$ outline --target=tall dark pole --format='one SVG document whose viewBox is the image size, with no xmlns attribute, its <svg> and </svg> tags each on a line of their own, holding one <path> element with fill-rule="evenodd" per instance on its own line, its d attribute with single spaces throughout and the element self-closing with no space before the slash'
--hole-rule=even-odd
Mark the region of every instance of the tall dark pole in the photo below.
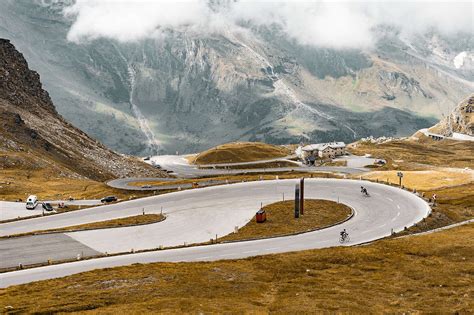
<svg viewBox="0 0 474 315">
<path fill-rule="evenodd" d="M 300 189 L 299 184 L 296 184 L 295 189 L 295 218 L 299 218 L 300 212 L 300 207 L 299 209 L 300 201 Z"/>
<path fill-rule="evenodd" d="M 299 203 L 300 214 L 303 215 L 304 215 L 304 178 L 301 178 L 300 181 L 300 198 Z"/>
</svg>

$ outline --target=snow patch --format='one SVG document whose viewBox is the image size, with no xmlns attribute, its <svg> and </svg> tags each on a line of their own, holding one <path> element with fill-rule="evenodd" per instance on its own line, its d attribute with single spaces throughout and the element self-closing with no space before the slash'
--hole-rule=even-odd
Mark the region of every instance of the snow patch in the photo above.
<svg viewBox="0 0 474 315">
<path fill-rule="evenodd" d="M 460 68 L 464 65 L 464 60 L 467 56 L 467 52 L 465 51 L 464 51 L 460 53 L 453 59 L 453 61 L 455 68 L 459 69 Z"/>
</svg>

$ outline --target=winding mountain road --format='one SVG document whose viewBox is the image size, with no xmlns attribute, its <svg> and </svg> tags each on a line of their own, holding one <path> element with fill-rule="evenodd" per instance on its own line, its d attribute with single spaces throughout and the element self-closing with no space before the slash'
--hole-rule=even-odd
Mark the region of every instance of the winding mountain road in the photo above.
<svg viewBox="0 0 474 315">
<path fill-rule="evenodd" d="M 178 192 L 76 211 L 44 218 L 38 218 L 4 224 L 0 225 L 0 236 L 9 235 L 44 229 L 56 228 L 135 215 L 145 208 L 147 213 L 159 213 L 162 207 L 167 217 L 165 221 L 149 225 L 58 234 L 58 237 L 67 237 L 75 242 L 77 248 L 81 245 L 98 253 L 111 253 L 128 252 L 132 249 L 136 250 L 178 245 L 204 242 L 216 236 L 223 236 L 232 232 L 236 226 L 244 226 L 260 207 L 260 203 L 267 204 L 282 200 L 283 194 L 289 198 L 293 198 L 296 179 L 239 183 Z M 241 258 L 265 254 L 338 246 L 339 233 L 344 227 L 350 233 L 351 241 L 348 245 L 359 244 L 389 236 L 392 231 L 399 231 L 420 221 L 430 213 L 430 208 L 425 201 L 411 193 L 394 187 L 364 181 L 333 179 L 306 179 L 305 198 L 315 198 L 338 201 L 352 207 L 356 213 L 351 219 L 339 225 L 322 230 L 285 237 L 156 251 L 107 257 L 4 273 L 0 274 L 0 287 L 65 276 L 94 269 L 139 263 L 167 261 L 173 262 L 188 261 L 206 261 Z M 21 262 L 12 260 L 19 256 L 9 241 L 15 240 L 15 245 L 21 252 L 22 245 L 18 243 L 18 238 L 0 240 L 2 259 L 16 264 Z M 365 197 L 360 194 L 360 185 L 366 186 L 372 197 Z M 30 254 L 40 253 L 37 259 L 44 259 L 39 250 Z M 31 238 L 24 241 L 31 243 Z M 41 242 L 36 245 L 41 249 Z M 70 251 L 71 255 L 78 254 Z"/>
<path fill-rule="evenodd" d="M 359 174 L 369 170 L 363 166 L 374 163 L 374 159 L 364 157 L 352 156 L 347 156 L 341 157 L 337 160 L 347 160 L 348 166 L 308 166 L 296 161 L 294 167 L 259 168 L 249 169 L 215 169 L 211 167 L 227 167 L 251 165 L 259 164 L 278 161 L 287 161 L 288 157 L 248 162 L 230 163 L 213 164 L 197 166 L 189 163 L 185 156 L 173 155 L 153 156 L 149 161 L 150 164 L 156 164 L 161 166 L 165 170 L 169 171 L 179 178 L 120 178 L 108 181 L 107 185 L 114 188 L 128 190 L 143 191 L 147 190 L 152 191 L 169 190 L 191 188 L 192 183 L 182 184 L 177 184 L 172 182 L 177 180 L 215 176 L 221 176 L 243 174 L 262 173 L 297 172 L 308 173 L 329 172 L 345 174 Z M 198 187 L 205 187 L 235 182 L 236 181 L 214 180 L 202 181 L 198 183 Z M 165 185 L 148 185 L 151 187 L 137 186 L 130 185 L 133 183 L 140 182 L 146 183 L 161 182 L 170 182 Z"/>
</svg>

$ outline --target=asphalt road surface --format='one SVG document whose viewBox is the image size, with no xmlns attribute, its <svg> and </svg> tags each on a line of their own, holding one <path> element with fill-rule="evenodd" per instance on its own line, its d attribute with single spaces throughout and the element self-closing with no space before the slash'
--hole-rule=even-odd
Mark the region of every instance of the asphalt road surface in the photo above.
<svg viewBox="0 0 474 315">
<path fill-rule="evenodd" d="M 43 214 L 42 201 L 39 202 L 35 209 L 26 209 L 26 202 L 18 202 L 0 201 L 0 221 L 15 219 L 24 218 Z M 67 205 L 93 206 L 101 204 L 101 200 L 75 200 L 71 201 L 67 200 L 60 200 L 58 201 L 44 201 L 55 205 L 61 202 Z"/>
<path fill-rule="evenodd" d="M 178 192 L 77 211 L 53 216 L 3 224 L 1 226 L 0 235 L 8 235 L 43 229 L 55 228 L 135 215 L 145 208 L 147 213 L 159 213 L 162 207 L 168 219 L 159 223 L 133 227 L 66 233 L 65 235 L 94 251 L 103 253 L 126 252 L 139 249 L 155 248 L 160 245 L 169 246 L 195 243 L 206 241 L 216 236 L 223 236 L 232 232 L 235 226 L 242 226 L 249 221 L 260 207 L 260 203 L 267 204 L 282 200 L 284 193 L 287 199 L 294 197 L 294 188 L 297 179 L 240 183 Z M 362 181 L 329 179 L 307 179 L 305 188 L 306 198 L 317 198 L 338 201 L 352 207 L 355 212 L 354 217 L 340 225 L 317 231 L 286 237 L 157 251 L 108 257 L 17 271 L 0 274 L 0 286 L 3 287 L 45 279 L 56 278 L 94 269 L 139 263 L 166 261 L 207 261 L 240 258 L 265 254 L 329 247 L 339 245 L 339 232 L 344 228 L 349 232 L 351 240 L 347 245 L 354 245 L 382 238 L 416 223 L 428 215 L 430 211 L 428 203 L 411 193 L 394 187 Z M 371 197 L 365 197 L 360 194 L 360 185 L 367 187 Z M 14 261 L 13 257 L 18 257 L 17 253 L 9 251 L 9 256 L 2 256 L 2 260 Z M 30 241 L 24 239 L 25 245 L 15 238 L 16 246 L 19 251 Z M 9 239 L 0 240 L 0 248 L 7 247 Z M 45 259 L 40 252 L 36 259 Z M 56 250 L 62 250 L 59 244 Z"/>
</svg>

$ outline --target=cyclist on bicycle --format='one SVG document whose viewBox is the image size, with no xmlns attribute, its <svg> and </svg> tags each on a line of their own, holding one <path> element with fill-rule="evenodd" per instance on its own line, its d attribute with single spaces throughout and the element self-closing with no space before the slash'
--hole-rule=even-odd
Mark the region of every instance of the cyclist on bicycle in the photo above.
<svg viewBox="0 0 474 315">
<path fill-rule="evenodd" d="M 341 237 L 344 239 L 347 237 L 348 233 L 347 234 L 346 229 L 344 229 L 344 230 L 340 232 Z"/>
<path fill-rule="evenodd" d="M 340 237 L 339 241 L 341 244 L 349 241 L 349 236 L 345 228 L 344 230 L 340 232 Z"/>
</svg>

